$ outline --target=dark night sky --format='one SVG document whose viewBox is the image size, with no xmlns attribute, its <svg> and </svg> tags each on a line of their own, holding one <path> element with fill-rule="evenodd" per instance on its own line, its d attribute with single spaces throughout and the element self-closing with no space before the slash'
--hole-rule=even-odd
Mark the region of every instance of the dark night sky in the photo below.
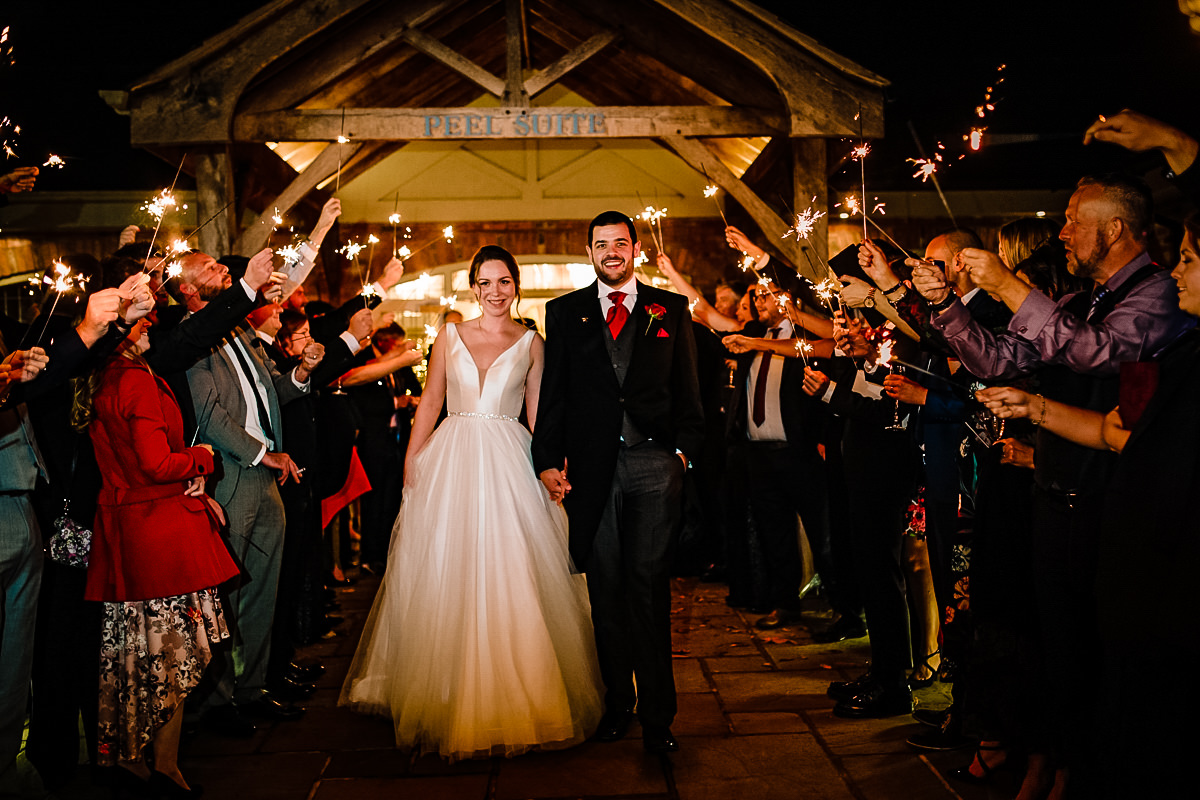
<svg viewBox="0 0 1200 800">
<path fill-rule="evenodd" d="M 941 173 L 944 189 L 1009 188 L 1066 188 L 1084 171 L 1154 163 L 1152 159 L 1134 160 L 1110 147 L 1081 148 L 1081 133 L 1095 116 L 1129 106 L 1200 132 L 1200 113 L 1193 84 L 1200 70 L 1200 36 L 1191 34 L 1175 0 L 1075 3 L 1017 0 L 1005 3 L 760 0 L 760 4 L 832 49 L 892 80 L 886 113 L 887 135 L 867 161 L 868 183 L 881 190 L 919 188 L 905 159 L 918 155 L 907 125 L 911 119 L 929 150 L 939 139 L 957 153 L 962 135 L 974 124 L 973 111 L 1002 62 L 1008 65 L 989 130 L 997 134 L 1070 134 L 1064 138 L 1032 144 L 988 146 Z M 128 147 L 128 121 L 111 111 L 97 95 L 99 88 L 120 88 L 185 52 L 262 4 L 257 0 L 224 0 L 220 3 L 141 4 L 136 13 L 110 11 L 112 4 L 69 4 L 7 0 L 0 8 L 0 25 L 11 24 L 16 64 L 0 67 L 0 110 L 23 125 L 18 158 L 7 164 L 39 164 L 52 151 L 69 159 L 65 171 L 44 171 L 41 189 L 152 189 L 170 182 L 174 168 Z"/>
</svg>

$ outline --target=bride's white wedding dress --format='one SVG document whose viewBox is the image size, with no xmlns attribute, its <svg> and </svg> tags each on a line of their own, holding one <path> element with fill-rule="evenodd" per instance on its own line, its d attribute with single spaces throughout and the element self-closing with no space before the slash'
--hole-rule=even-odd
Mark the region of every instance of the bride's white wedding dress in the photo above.
<svg viewBox="0 0 1200 800">
<path fill-rule="evenodd" d="M 386 571 L 342 692 L 341 704 L 393 718 L 397 744 L 454 758 L 520 753 L 533 748 L 560 748 L 579 743 L 594 730 L 603 710 L 585 577 L 573 572 L 567 549 L 566 513 L 552 501 L 532 469 L 529 431 L 518 422 L 531 356 L 532 330 L 511 346 L 482 375 L 453 324 L 446 324 L 442 335 L 449 338 L 446 359 L 448 416 L 408 465 L 410 481 L 393 531 Z"/>
</svg>

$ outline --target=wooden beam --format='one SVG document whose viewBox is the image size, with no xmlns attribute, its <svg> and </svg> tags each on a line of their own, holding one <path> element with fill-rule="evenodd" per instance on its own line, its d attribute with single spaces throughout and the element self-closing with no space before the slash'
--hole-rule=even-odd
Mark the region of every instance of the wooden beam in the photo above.
<svg viewBox="0 0 1200 800">
<path fill-rule="evenodd" d="M 703 142 L 696 139 L 680 136 L 665 136 L 660 139 L 696 170 L 704 173 L 738 202 L 750 215 L 762 231 L 802 275 L 814 281 L 820 281 L 825 277 L 818 262 L 817 270 L 812 269 L 799 244 L 791 237 L 783 237 L 791 224 L 784 221 L 760 198 L 728 169 Z"/>
<path fill-rule="evenodd" d="M 524 21 L 524 10 L 521 0 L 506 0 L 506 80 L 502 101 L 503 105 L 510 107 L 529 107 L 529 99 L 524 90 L 523 59 Z"/>
<path fill-rule="evenodd" d="M 228 30 L 137 84 L 131 89 L 129 100 L 132 145 L 223 143 L 230 141 L 230 126 L 239 100 L 248 85 L 275 61 L 295 49 L 303 47 L 326 28 L 360 9 L 368 0 L 277 0 Z"/>
<path fill-rule="evenodd" d="M 319 57 L 299 55 L 280 72 L 250 90 L 240 107 L 245 110 L 259 111 L 293 107 L 309 99 L 356 67 L 401 40 L 406 29 L 422 25 L 450 7 L 450 0 L 410 0 L 409 2 L 387 5 L 363 19 L 320 49 Z"/>
<path fill-rule="evenodd" d="M 859 122 L 854 115 L 861 112 L 864 135 L 872 139 L 883 136 L 883 101 L 879 85 L 867 85 L 768 25 L 758 18 L 727 4 L 705 0 L 652 0 L 657 4 L 673 12 L 686 23 L 696 27 L 712 38 L 732 48 L 756 65 L 776 84 L 787 105 L 789 113 L 789 135 L 794 136 L 858 136 Z"/>
<path fill-rule="evenodd" d="M 505 81 L 499 78 L 436 39 L 418 30 L 410 28 L 401 33 L 403 39 L 417 49 L 477 84 L 485 90 L 498 97 L 503 97 L 505 90 Z"/>
<path fill-rule="evenodd" d="M 525 93 L 531 98 L 550 86 L 617 39 L 616 33 L 609 31 L 602 31 L 592 36 L 545 69 L 537 72 L 524 82 Z"/>
<path fill-rule="evenodd" d="M 197 233 L 199 249 L 215 258 L 229 253 L 234 220 L 233 187 L 230 159 L 225 148 L 194 154 L 195 173 L 197 188 L 197 219 L 201 222 L 215 217 Z"/>
<path fill-rule="evenodd" d="M 272 216 L 277 208 L 279 214 L 286 214 L 295 204 L 327 178 L 336 172 L 340 163 L 344 165 L 364 144 L 353 141 L 344 145 L 333 144 L 321 152 L 283 191 L 263 212 L 256 222 L 247 227 L 237 241 L 234 250 L 238 255 L 250 256 L 265 246 L 272 229 Z"/>
<path fill-rule="evenodd" d="M 397 109 L 345 109 L 346 134 L 356 140 L 440 140 L 564 138 L 652 138 L 662 136 L 779 136 L 782 120 L 755 110 L 722 106 L 605 106 L 601 107 L 484 108 L 478 107 Z M 333 141 L 341 132 L 342 109 L 308 109 L 240 114 L 234 119 L 234 137 L 241 141 Z"/>
<path fill-rule="evenodd" d="M 828 207 L 826 161 L 827 141 L 819 138 L 795 138 L 790 140 L 792 155 L 792 210 L 800 214 L 811 206 L 818 211 L 825 211 Z M 828 233 L 827 216 L 822 216 L 814 225 L 806 243 L 823 259 L 828 259 Z"/>
</svg>

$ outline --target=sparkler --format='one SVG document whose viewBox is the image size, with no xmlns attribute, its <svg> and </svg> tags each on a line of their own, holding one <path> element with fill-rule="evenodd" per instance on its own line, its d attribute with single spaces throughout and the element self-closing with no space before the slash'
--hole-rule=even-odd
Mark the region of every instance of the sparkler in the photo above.
<svg viewBox="0 0 1200 800">
<path fill-rule="evenodd" d="M 862 109 L 860 104 L 859 110 L 855 117 L 859 124 L 859 145 L 852 150 L 852 158 L 860 163 L 860 174 L 863 202 L 866 203 L 865 172 L 865 160 L 870 151 L 870 145 L 865 142 L 863 131 Z M 867 226 L 865 213 L 864 212 L 863 233 L 863 240 L 867 239 Z"/>
<path fill-rule="evenodd" d="M 704 189 L 704 197 L 713 199 L 716 206 L 726 228 L 729 224 L 719 200 L 717 197 L 719 190 L 718 186 L 710 182 Z M 711 181 L 706 168 L 702 167 L 707 182 Z"/>
<path fill-rule="evenodd" d="M 0 33 L 0 59 L 12 66 L 14 62 L 14 58 L 13 45 L 9 44 L 10 32 L 10 26 L 4 26 Z"/>
<path fill-rule="evenodd" d="M 798 243 L 802 240 L 807 240 L 814 231 L 816 223 L 821 217 L 825 216 L 825 212 L 815 210 L 811 206 L 803 212 L 796 215 L 796 223 L 785 232 L 781 238 L 785 239 L 794 235 Z M 815 195 L 811 202 L 817 201 Z"/>
<path fill-rule="evenodd" d="M 661 228 L 661 219 L 667 215 L 667 210 L 665 207 L 660 209 L 647 205 L 643 211 L 636 217 L 648 223 L 651 232 L 652 240 L 660 253 L 665 251 L 663 244 Z"/>
<path fill-rule="evenodd" d="M 340 191 L 340 175 L 342 170 L 343 150 L 343 145 L 349 142 L 349 138 L 345 136 L 345 108 L 343 105 L 341 117 L 341 129 L 336 141 L 338 146 L 338 165 L 335 180 L 335 194 Z"/>
<path fill-rule="evenodd" d="M 48 328 L 49 323 L 63 294 L 70 291 L 83 288 L 87 280 L 84 276 L 72 274 L 69 267 L 60 260 L 54 260 L 52 264 L 53 278 L 50 270 L 46 271 L 42 278 L 42 283 L 48 285 L 55 293 L 55 297 L 39 335 L 33 346 L 39 346 Z M 18 349 L 22 349 L 29 331 L 27 330 Z"/>
<path fill-rule="evenodd" d="M 407 259 L 438 241 L 438 239 L 434 238 L 412 251 L 406 246 L 401 247 L 397 254 L 401 259 Z M 448 244 L 452 243 L 455 236 L 453 225 L 443 228 L 441 237 Z M 406 238 L 410 238 L 407 231 L 411 231 L 411 228 L 406 228 Z"/>
<path fill-rule="evenodd" d="M 145 261 L 148 261 L 154 249 L 154 243 L 160 228 L 162 220 L 168 208 L 179 207 L 173 194 L 174 188 L 182 169 L 186 155 L 181 158 L 180 164 L 169 188 L 164 190 L 145 204 L 142 208 L 156 218 L 156 226 L 149 245 Z"/>
<path fill-rule="evenodd" d="M 65 166 L 65 161 L 59 156 L 54 154 L 50 154 L 45 162 L 40 166 L 45 167 L 51 167 L 61 169 Z"/>
<path fill-rule="evenodd" d="M 394 208 L 394 212 L 389 216 L 388 221 L 392 225 L 393 239 L 393 244 L 392 253 L 394 257 L 398 254 L 397 241 L 397 228 L 402 216 L 395 210 L 395 208 L 398 208 L 399 196 L 397 192 L 396 205 Z"/>
<path fill-rule="evenodd" d="M 439 332 L 437 328 L 429 324 L 425 324 L 424 329 L 426 338 L 430 340 L 436 339 Z"/>
</svg>

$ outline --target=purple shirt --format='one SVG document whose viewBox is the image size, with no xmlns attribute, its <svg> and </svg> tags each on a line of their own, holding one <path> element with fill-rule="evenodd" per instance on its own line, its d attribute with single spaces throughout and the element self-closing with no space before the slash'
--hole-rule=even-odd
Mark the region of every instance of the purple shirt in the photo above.
<svg viewBox="0 0 1200 800">
<path fill-rule="evenodd" d="M 1165 270 L 1144 278 L 1097 324 L 1090 324 L 1064 308 L 1077 294 L 1065 296 L 1056 303 L 1036 290 L 1030 293 L 1012 318 L 1006 333 L 994 334 L 974 321 L 961 302 L 933 317 L 932 325 L 939 330 L 970 372 L 986 380 L 1009 379 L 1025 375 L 1044 364 L 1061 364 L 1082 375 L 1111 376 L 1118 373 L 1120 363 L 1150 359 L 1196 323 L 1179 309 L 1176 283 Z M 1152 260 L 1145 251 L 1114 274 L 1104 286 L 1113 292 Z"/>
</svg>

